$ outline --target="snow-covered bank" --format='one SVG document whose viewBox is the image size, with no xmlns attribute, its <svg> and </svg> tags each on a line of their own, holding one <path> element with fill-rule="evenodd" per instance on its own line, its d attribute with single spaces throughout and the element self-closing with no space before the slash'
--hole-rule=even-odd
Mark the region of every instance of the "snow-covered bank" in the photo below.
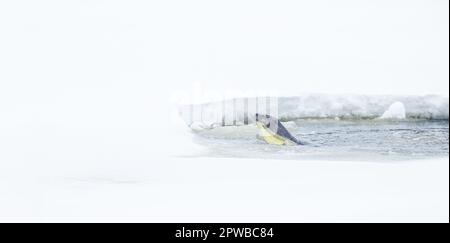
<svg viewBox="0 0 450 243">
<path fill-rule="evenodd" d="M 196 222 L 449 222 L 449 168 L 448 159 L 388 163 L 384 162 L 308 161 L 288 161 L 245 159 L 180 158 L 156 158 L 150 161 L 128 161 L 124 163 L 112 163 L 105 161 L 94 166 L 85 164 L 73 168 L 48 170 L 51 164 L 32 171 L 17 167 L 13 168 L 0 167 L 0 221 L 44 221 L 49 222 L 92 221 Z"/>
<path fill-rule="evenodd" d="M 232 123 L 243 124 L 246 117 L 252 121 L 255 113 L 271 114 L 281 119 L 286 121 L 305 118 L 329 118 L 358 119 L 391 118 L 430 119 L 437 119 L 448 120 L 449 116 L 449 98 L 444 96 L 434 95 L 419 96 L 409 95 L 359 95 L 337 94 L 301 94 L 303 95 L 288 97 L 259 97 L 239 98 L 217 102 L 191 105 L 180 107 L 180 111 L 187 124 L 192 124 L 196 125 L 201 124 L 208 126 L 219 125 L 225 123 L 230 126 Z"/>
</svg>

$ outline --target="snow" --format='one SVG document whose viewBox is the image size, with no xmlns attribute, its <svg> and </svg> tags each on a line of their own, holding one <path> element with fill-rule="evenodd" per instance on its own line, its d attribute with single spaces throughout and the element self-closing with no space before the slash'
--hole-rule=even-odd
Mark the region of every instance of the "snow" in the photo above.
<svg viewBox="0 0 450 243">
<path fill-rule="evenodd" d="M 291 120 L 301 118 L 325 118 L 338 119 L 343 118 L 347 119 L 376 118 L 391 118 L 402 119 L 406 118 L 435 119 L 449 119 L 449 100 L 448 96 L 431 95 L 420 96 L 416 95 L 377 95 L 333 94 L 305 94 L 307 93 L 296 96 L 288 97 L 283 96 L 275 97 L 271 97 L 270 101 L 272 114 L 284 120 Z M 215 102 L 192 105 L 184 105 L 179 108 L 186 123 L 191 124 L 197 129 L 208 128 L 213 125 L 221 124 L 223 116 L 227 121 L 227 124 L 231 124 L 235 115 L 238 124 L 243 124 L 246 109 L 247 110 L 249 119 L 252 120 L 255 113 L 267 113 L 266 109 L 260 105 L 266 102 L 265 97 L 249 97 L 245 98 L 238 98 L 221 102 Z M 248 99 L 248 107 L 245 106 L 244 99 Z M 222 113 L 222 104 L 227 108 Z M 258 110 L 254 107 L 256 103 L 259 103 Z M 234 102 L 239 104 L 234 106 Z"/>
<path fill-rule="evenodd" d="M 449 171 L 447 159 L 428 161 L 415 161 L 394 163 L 346 161 L 290 161 L 239 159 L 197 158 L 160 158 L 149 161 L 131 161 L 121 164 L 98 163 L 96 168 L 85 164 L 67 172 L 60 169 L 49 171 L 43 169 L 36 171 L 20 170 L 13 174 L 1 167 L 0 176 L 0 221 L 26 221 L 65 222 L 72 221 L 107 222 L 115 221 L 126 222 L 136 221 L 143 222 L 448 222 L 449 208 Z"/>
<path fill-rule="evenodd" d="M 380 118 L 383 119 L 405 119 L 406 117 L 406 113 L 404 104 L 400 102 L 395 102 L 386 110 Z"/>
</svg>

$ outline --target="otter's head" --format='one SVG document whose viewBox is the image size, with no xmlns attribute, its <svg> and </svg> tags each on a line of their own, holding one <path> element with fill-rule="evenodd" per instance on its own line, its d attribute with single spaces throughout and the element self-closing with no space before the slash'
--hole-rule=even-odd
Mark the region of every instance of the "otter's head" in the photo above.
<svg viewBox="0 0 450 243">
<path fill-rule="evenodd" d="M 273 120 L 270 115 L 264 115 L 256 113 L 255 116 L 257 126 L 258 125 L 263 126 L 269 128 L 270 128 L 271 124 L 272 122 L 273 124 Z"/>
</svg>

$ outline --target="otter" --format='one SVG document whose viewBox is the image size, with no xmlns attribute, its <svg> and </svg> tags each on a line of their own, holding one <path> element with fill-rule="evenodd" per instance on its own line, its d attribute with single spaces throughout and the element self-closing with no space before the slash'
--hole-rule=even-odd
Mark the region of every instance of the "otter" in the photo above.
<svg viewBox="0 0 450 243">
<path fill-rule="evenodd" d="M 255 117 L 257 126 L 260 130 L 259 136 L 269 144 L 284 145 L 303 145 L 305 144 L 290 134 L 288 130 L 284 127 L 278 119 L 273 117 L 269 115 L 263 115 L 256 113 Z"/>
</svg>

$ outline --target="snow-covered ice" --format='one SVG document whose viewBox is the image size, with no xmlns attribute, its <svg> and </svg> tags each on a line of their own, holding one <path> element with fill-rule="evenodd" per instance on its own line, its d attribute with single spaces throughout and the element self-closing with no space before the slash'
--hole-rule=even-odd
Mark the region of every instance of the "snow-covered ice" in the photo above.
<svg viewBox="0 0 450 243">
<path fill-rule="evenodd" d="M 398 163 L 327 161 L 289 161 L 248 159 L 192 158 L 159 158 L 146 161 L 126 161 L 121 165 L 115 162 L 113 166 L 105 164 L 95 169 L 89 166 L 72 171 L 17 171 L 13 173 L 2 166 L 0 174 L 0 221 L 33 221 L 56 222 L 81 221 L 104 222 L 116 221 L 127 222 L 328 222 L 448 222 L 449 208 L 449 168 L 447 159 Z"/>
</svg>

